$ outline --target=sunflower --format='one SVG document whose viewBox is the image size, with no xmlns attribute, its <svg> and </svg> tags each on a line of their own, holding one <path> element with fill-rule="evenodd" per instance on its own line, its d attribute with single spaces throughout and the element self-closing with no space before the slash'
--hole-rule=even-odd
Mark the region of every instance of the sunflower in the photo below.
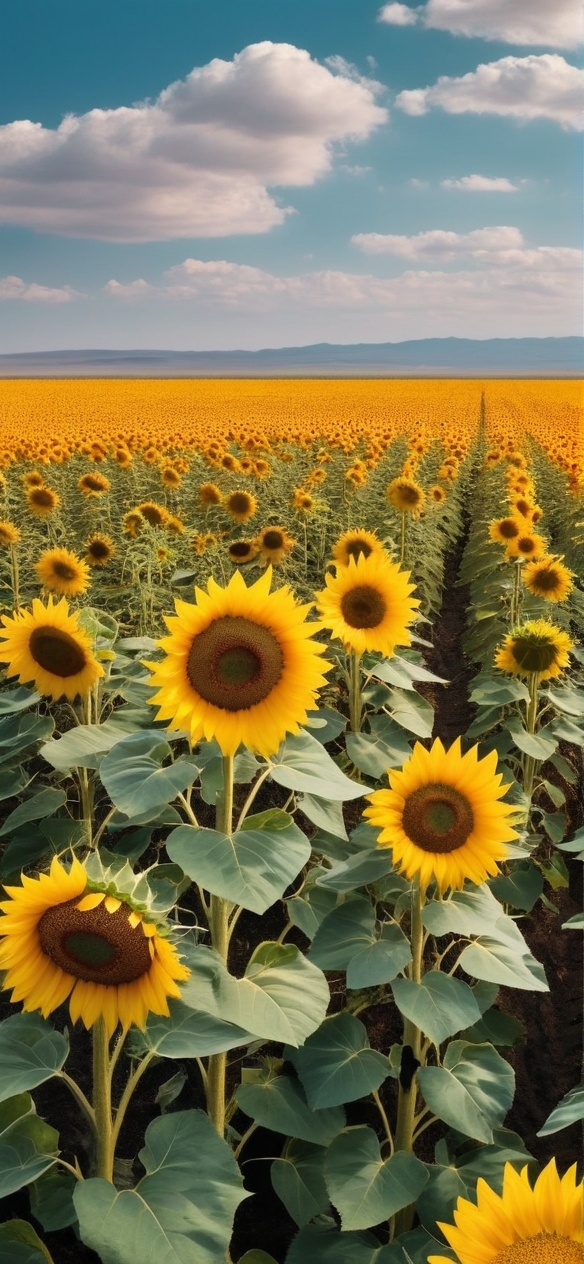
<svg viewBox="0 0 584 1264">
<path fill-rule="evenodd" d="M 146 524 L 146 519 L 138 508 L 129 511 L 124 515 L 123 522 L 123 530 L 125 534 L 129 535 L 133 538 L 136 538 Z"/>
<path fill-rule="evenodd" d="M 35 570 L 45 589 L 68 597 L 77 596 L 85 592 L 90 583 L 88 565 L 67 549 L 56 548 L 44 551 L 35 566 Z"/>
<path fill-rule="evenodd" d="M 374 553 L 384 555 L 383 547 L 375 534 L 364 529 L 357 528 L 348 530 L 341 535 L 333 546 L 332 552 L 333 558 L 343 566 L 347 566 L 351 558 L 356 559 L 361 556 L 368 557 Z"/>
<path fill-rule="evenodd" d="M 509 542 L 507 546 L 506 553 L 507 558 L 512 559 L 519 559 L 524 558 L 533 560 L 542 556 L 545 552 L 546 545 L 544 539 L 535 532 L 521 531 L 517 538 Z"/>
<path fill-rule="evenodd" d="M 383 553 L 372 553 L 367 557 L 363 554 L 350 558 L 348 564 L 339 568 L 336 577 L 329 572 L 325 577 L 326 589 L 316 594 L 317 605 L 323 626 L 330 629 L 334 637 L 340 639 L 348 649 L 358 653 L 377 651 L 387 655 L 393 654 L 396 645 L 410 645 L 411 637 L 408 627 L 420 602 L 410 596 L 415 587 L 408 583 L 409 573 L 402 570 Z"/>
<path fill-rule="evenodd" d="M 235 520 L 244 524 L 257 513 L 258 503 L 255 497 L 249 492 L 242 490 L 236 490 L 228 495 L 225 499 L 224 506 L 228 514 Z"/>
<path fill-rule="evenodd" d="M 78 482 L 78 487 L 81 492 L 88 496 L 98 496 L 102 495 L 108 491 L 111 485 L 109 480 L 105 477 L 101 475 L 88 473 L 81 476 Z"/>
<path fill-rule="evenodd" d="M 60 498 L 58 494 L 48 487 L 44 486 L 34 486 L 29 489 L 27 496 L 27 505 L 30 512 L 38 517 L 45 517 L 52 513 L 60 502 Z"/>
<path fill-rule="evenodd" d="M 446 498 L 446 493 L 442 487 L 438 484 L 433 484 L 429 490 L 429 498 L 438 504 L 443 502 Z"/>
<path fill-rule="evenodd" d="M 311 604 L 298 605 L 287 585 L 270 594 L 272 573 L 270 567 L 249 589 L 237 570 L 224 590 L 210 577 L 206 591 L 196 588 L 196 606 L 175 600 L 176 616 L 165 619 L 171 635 L 158 642 L 167 655 L 161 663 L 146 663 L 154 671 L 150 683 L 159 690 L 150 701 L 159 708 L 157 719 L 170 721 L 171 727 L 190 730 L 191 741 L 216 739 L 224 755 L 233 755 L 241 743 L 267 757 L 275 752 L 287 733 L 297 733 L 315 703 L 316 693 L 331 665 L 319 659 L 325 647 L 311 638 L 315 627 L 305 621 Z"/>
<path fill-rule="evenodd" d="M 280 564 L 295 546 L 296 541 L 288 535 L 284 528 L 277 526 L 269 526 L 262 529 L 258 536 L 256 541 L 264 563 Z"/>
<path fill-rule="evenodd" d="M 254 540 L 242 539 L 232 542 L 229 546 L 228 550 L 230 559 L 235 565 L 239 565 L 247 563 L 253 560 L 257 555 L 260 549 Z"/>
<path fill-rule="evenodd" d="M 27 490 L 32 488 L 44 486 L 44 478 L 39 471 L 31 471 L 23 476 L 22 479 L 23 484 Z"/>
<path fill-rule="evenodd" d="M 18 543 L 21 537 L 21 532 L 12 522 L 5 520 L 0 522 L 0 547 L 10 548 Z"/>
<path fill-rule="evenodd" d="M 211 482 L 207 482 L 200 485 L 198 494 L 202 505 L 206 508 L 218 505 L 222 503 L 223 497 L 221 492 L 217 485 Z"/>
<path fill-rule="evenodd" d="M 518 1173 L 509 1161 L 505 1164 L 501 1197 L 482 1178 L 478 1179 L 476 1190 L 476 1204 L 459 1196 L 454 1214 L 455 1225 L 438 1222 L 439 1226 L 461 1264 L 584 1264 L 584 1182 L 576 1183 L 576 1163 L 560 1179 L 555 1162 L 553 1158 L 538 1176 L 534 1186 L 530 1185 L 527 1165 Z M 450 1264 L 450 1257 L 430 1254 L 427 1264 Z"/>
<path fill-rule="evenodd" d="M 181 519 L 177 515 L 169 514 L 168 515 L 164 524 L 165 529 L 168 533 L 176 535 L 183 535 L 185 532 L 185 526 Z"/>
<path fill-rule="evenodd" d="M 376 791 L 366 797 L 372 805 L 363 813 L 373 825 L 381 828 L 377 845 L 392 849 L 393 864 L 411 881 L 418 876 L 424 890 L 434 878 L 441 896 L 448 888 L 461 889 L 467 879 L 478 885 L 498 872 L 497 862 L 505 859 L 506 851 L 504 844 L 517 836 L 507 819 L 514 810 L 513 805 L 498 802 L 509 787 L 501 784 L 503 775 L 495 773 L 498 757 L 495 750 L 480 760 L 476 744 L 463 757 L 459 738 L 447 751 L 437 738 L 429 751 L 418 742 L 402 769 L 387 771 L 391 789 Z"/>
<path fill-rule="evenodd" d="M 166 526 L 169 516 L 168 512 L 165 507 L 158 504 L 156 502 L 146 501 L 137 506 L 138 510 L 149 525 L 153 527 L 162 527 Z"/>
<path fill-rule="evenodd" d="M 311 511 L 315 506 L 315 502 L 312 496 L 302 488 L 295 488 L 293 494 L 292 501 L 292 505 L 294 509 L 307 513 Z"/>
<path fill-rule="evenodd" d="M 207 546 L 206 541 L 206 537 L 202 534 L 197 534 L 192 537 L 190 541 L 194 554 L 199 557 L 204 555 Z"/>
<path fill-rule="evenodd" d="M 271 472 L 271 468 L 269 462 L 262 458 L 258 458 L 253 463 L 253 474 L 258 478 L 262 480 L 268 477 Z"/>
<path fill-rule="evenodd" d="M 89 566 L 96 567 L 103 567 L 110 561 L 115 552 L 115 546 L 111 538 L 107 535 L 101 534 L 96 532 L 91 534 L 87 541 L 87 551 L 85 557 L 85 561 Z"/>
<path fill-rule="evenodd" d="M 544 556 L 538 561 L 529 562 L 522 570 L 522 578 L 529 591 L 534 595 L 553 602 L 563 602 L 572 590 L 572 577 L 574 573 L 563 564 L 558 556 Z M 1 537 L 1 523 L 0 525 L 0 539 Z"/>
<path fill-rule="evenodd" d="M 413 479 L 405 477 L 399 477 L 391 481 L 386 489 L 386 495 L 391 505 L 396 509 L 404 513 L 411 513 L 417 515 L 423 507 L 425 496 L 423 489 Z"/>
<path fill-rule="evenodd" d="M 500 519 L 492 520 L 489 526 L 489 536 L 492 542 L 508 545 L 510 541 L 517 539 L 522 531 L 523 525 L 520 518 L 514 515 L 511 515 Z"/>
<path fill-rule="evenodd" d="M 122 468 L 128 468 L 132 463 L 132 458 L 131 454 L 128 450 L 121 448 L 117 448 L 114 454 L 114 458 L 117 464 Z"/>
<path fill-rule="evenodd" d="M 72 1022 L 81 1019 L 88 1030 L 103 1016 L 110 1037 L 120 1022 L 125 1030 L 134 1024 L 143 1029 L 149 1012 L 169 1016 L 167 998 L 181 996 L 176 980 L 185 980 L 190 972 L 179 960 L 175 947 L 159 933 L 155 924 L 144 919 L 143 907 L 134 907 L 126 892 L 108 893 L 93 889 L 83 864 L 75 857 L 68 872 L 55 856 L 49 872 L 34 879 L 23 875 L 22 886 L 4 888 L 10 898 L 0 903 L 4 915 L 0 920 L 0 968 L 6 971 L 4 986 L 12 989 L 12 1002 L 21 1001 L 26 1012 L 39 1010 L 45 1018 L 68 999 Z"/>
<path fill-rule="evenodd" d="M 528 676 L 537 675 L 542 679 L 556 678 L 569 664 L 569 652 L 573 647 L 573 643 L 563 630 L 543 619 L 526 622 L 506 636 L 495 656 L 495 664 L 499 669 L 514 675 Z"/>
<path fill-rule="evenodd" d="M 46 606 L 37 598 L 33 599 L 31 611 L 21 610 L 12 617 L 2 616 L 2 627 L 0 631 L 0 662 L 6 663 L 6 675 L 17 676 L 21 684 L 34 683 L 39 693 L 56 700 L 64 696 L 71 701 L 77 696 L 87 694 L 95 682 L 104 675 L 104 671 L 93 655 L 91 639 L 80 626 L 78 612 L 71 613 L 64 598 L 55 605 L 50 595 Z"/>
<path fill-rule="evenodd" d="M 181 477 L 178 471 L 171 466 L 162 467 L 161 474 L 161 480 L 164 486 L 174 489 L 179 487 L 181 483 Z"/>
</svg>

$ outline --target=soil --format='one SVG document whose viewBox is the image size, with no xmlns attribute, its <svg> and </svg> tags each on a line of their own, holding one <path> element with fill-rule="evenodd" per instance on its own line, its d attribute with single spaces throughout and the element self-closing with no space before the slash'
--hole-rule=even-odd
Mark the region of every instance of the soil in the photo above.
<svg viewBox="0 0 584 1264">
<path fill-rule="evenodd" d="M 538 903 L 532 915 L 520 918 L 520 926 L 535 956 L 544 966 L 550 987 L 549 994 L 500 989 L 499 1006 L 523 1021 L 526 1040 L 506 1053 L 516 1075 L 516 1097 L 505 1125 L 521 1135 L 529 1151 L 543 1164 L 554 1154 L 562 1171 L 582 1157 L 582 1129 L 578 1124 L 544 1139 L 535 1134 L 565 1093 L 579 1082 L 581 1073 L 583 985 L 581 932 L 561 931 L 561 924 L 582 906 L 582 864 L 569 861 L 570 888 L 545 892 L 559 910 L 557 914 Z M 468 683 L 475 670 L 461 657 L 460 646 L 468 600 L 467 590 L 453 587 L 464 543 L 462 539 L 446 560 L 447 594 L 433 629 L 433 647 L 425 652 L 428 668 L 451 682 L 448 687 L 430 684 L 419 688 L 436 708 L 435 733 L 448 745 L 472 723 L 474 710 L 468 701 Z M 261 1247 L 282 1264 L 297 1228 L 275 1195 L 270 1182 L 270 1160 L 281 1153 L 283 1137 L 258 1128 L 244 1148 L 241 1161 L 245 1185 L 251 1196 L 239 1207 L 230 1251 L 234 1262 L 252 1247 Z M 154 1100 L 159 1086 L 177 1070 L 177 1064 L 163 1061 L 152 1068 L 141 1081 L 120 1139 L 119 1154 L 133 1156 L 142 1148 L 145 1128 L 160 1112 Z M 87 1147 L 77 1110 L 65 1087 L 53 1079 L 34 1092 L 40 1115 L 61 1125 L 62 1153 L 70 1161 Z M 247 912 L 240 919 L 231 970 L 240 974 L 257 940 L 277 938 L 284 925 L 282 906 L 277 904 L 261 921 Z M 360 1015 L 367 1025 L 372 1046 L 385 1051 L 401 1038 L 401 1020 L 393 1005 L 375 1004 Z M 98 1256 L 79 1242 L 71 1228 L 45 1235 L 55 1264 L 99 1264 Z M 581 752 L 574 749 L 564 752 L 580 763 L 580 785 L 570 788 L 550 766 L 548 779 L 561 785 L 566 795 L 571 829 L 582 823 L 584 796 Z M 87 1091 L 91 1063 L 89 1037 L 77 1033 L 67 1069 Z M 174 1110 L 205 1105 L 196 1063 L 184 1063 L 187 1080 Z M 0 1221 L 16 1216 L 31 1219 L 26 1189 L 0 1203 Z M 379 1123 L 373 1103 L 360 1102 L 347 1106 L 347 1123 Z M 432 1160 L 434 1144 L 443 1131 L 439 1124 L 425 1133 L 419 1153 L 421 1159 Z M 344 1006 L 343 976 L 330 976 L 333 1010 Z M 393 1114 L 396 1083 L 388 1078 L 382 1090 L 382 1101 Z M 257 810 L 279 801 L 279 788 L 270 786 Z M 236 1049 L 232 1054 L 231 1077 L 235 1085 L 241 1067 Z M 247 1125 L 246 1117 L 237 1114 L 231 1123 L 242 1132 Z M 20 1009 L 4 1001 L 0 1006 L 1 1017 Z M 306 949 L 307 942 L 299 931 L 290 937 Z M 280 1055 L 276 1046 L 261 1051 Z M 133 1171 L 137 1178 L 141 1169 L 137 1160 Z"/>
</svg>

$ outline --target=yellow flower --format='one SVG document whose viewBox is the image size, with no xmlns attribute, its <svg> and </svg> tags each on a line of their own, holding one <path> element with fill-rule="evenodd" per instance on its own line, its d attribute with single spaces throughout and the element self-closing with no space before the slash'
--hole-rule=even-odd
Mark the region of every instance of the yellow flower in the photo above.
<svg viewBox="0 0 584 1264">
<path fill-rule="evenodd" d="M 214 483 L 209 482 L 202 484 L 199 488 L 199 499 L 205 508 L 221 504 L 223 497 L 219 488 Z"/>
<path fill-rule="evenodd" d="M 44 517 L 52 513 L 60 502 L 60 496 L 47 486 L 31 486 L 27 495 L 27 505 L 30 512 L 38 517 Z"/>
<path fill-rule="evenodd" d="M 498 872 L 497 862 L 505 860 L 506 850 L 504 844 L 517 836 L 507 821 L 514 806 L 498 802 L 509 787 L 501 784 L 502 776 L 496 772 L 498 754 L 494 751 L 482 759 L 478 759 L 478 746 L 473 746 L 463 757 L 459 738 L 447 751 L 437 738 L 429 751 L 416 741 L 413 753 L 400 770 L 388 770 L 390 789 L 376 791 L 366 797 L 372 805 L 363 813 L 372 825 L 381 827 L 377 845 L 392 849 L 393 864 L 411 881 L 418 876 L 424 891 L 434 878 L 441 896 L 448 888 L 461 889 L 466 879 L 478 885 Z"/>
<path fill-rule="evenodd" d="M 476 1193 L 476 1204 L 459 1196 L 454 1214 L 455 1225 L 438 1222 L 439 1226 L 461 1264 L 584 1264 L 584 1183 L 576 1180 L 576 1163 L 560 1178 L 553 1158 L 538 1176 L 533 1189 L 530 1184 L 527 1164 L 518 1174 L 510 1162 L 505 1163 L 502 1196 L 497 1195 L 482 1177 L 478 1179 Z M 450 1258 L 440 1255 L 429 1255 L 427 1264 L 451 1264 Z"/>
<path fill-rule="evenodd" d="M 569 652 L 573 647 L 573 643 L 567 633 L 543 619 L 526 622 L 505 637 L 502 645 L 497 651 L 495 657 L 495 666 L 508 673 L 528 677 L 536 674 L 543 680 L 556 677 L 569 665 Z"/>
<path fill-rule="evenodd" d="M 276 526 L 269 526 L 262 529 L 257 538 L 257 544 L 261 553 L 262 559 L 265 563 L 279 564 L 290 553 L 296 542 L 287 533 L 284 528 Z"/>
<path fill-rule="evenodd" d="M 142 503 L 137 507 L 143 518 L 153 527 L 165 527 L 170 516 L 165 507 L 158 504 L 155 502 L 147 501 Z"/>
<path fill-rule="evenodd" d="M 346 566 L 351 558 L 357 559 L 361 555 L 368 557 L 373 553 L 384 555 L 384 549 L 375 533 L 359 528 L 353 528 L 343 533 L 334 544 L 332 551 L 333 558 L 342 565 Z"/>
<path fill-rule="evenodd" d="M 405 477 L 399 477 L 391 481 L 386 490 L 386 495 L 392 506 L 402 512 L 406 512 L 417 515 L 423 506 L 425 497 L 423 489 L 412 479 Z"/>
<path fill-rule="evenodd" d="M 158 642 L 166 655 L 161 663 L 146 663 L 154 672 L 149 682 L 159 690 L 150 701 L 159 708 L 157 719 L 170 722 L 172 728 L 189 730 L 193 744 L 201 738 L 216 739 L 224 755 L 233 755 L 241 744 L 268 757 L 276 751 L 287 733 L 297 733 L 315 702 L 317 691 L 331 665 L 319 659 L 325 648 L 311 638 L 316 627 L 305 622 L 310 605 L 298 605 L 287 586 L 270 594 L 272 573 L 269 567 L 257 582 L 248 588 L 238 570 L 224 589 L 209 577 L 206 591 L 196 588 L 196 606 L 175 600 L 176 616 L 165 619 L 171 635 Z"/>
<path fill-rule="evenodd" d="M 302 488 L 296 488 L 293 493 L 292 502 L 292 507 L 306 513 L 311 511 L 315 507 L 315 502 L 312 496 Z"/>
<path fill-rule="evenodd" d="M 66 596 L 77 596 L 84 592 L 90 584 L 88 565 L 76 557 L 73 553 L 66 549 L 57 548 L 44 551 L 35 566 L 35 570 L 45 589 Z"/>
<path fill-rule="evenodd" d="M 257 512 L 258 504 L 256 499 L 252 494 L 242 490 L 238 490 L 229 494 L 225 499 L 224 506 L 229 515 L 235 520 L 242 523 L 247 522 Z"/>
<path fill-rule="evenodd" d="M 21 533 L 19 529 L 10 521 L 5 520 L 0 522 L 0 547 L 4 547 L 9 548 L 15 545 L 20 541 Z"/>
<path fill-rule="evenodd" d="M 253 540 L 242 539 L 231 542 L 228 549 L 230 559 L 235 565 L 239 565 L 247 563 L 253 560 L 257 555 L 259 551 L 257 543 Z"/>
<path fill-rule="evenodd" d="M 123 529 L 125 534 L 129 535 L 133 538 L 136 538 L 147 522 L 139 509 L 134 509 L 129 511 L 124 515 L 123 522 Z"/>
<path fill-rule="evenodd" d="M 514 515 L 511 515 L 504 518 L 491 521 L 489 528 L 489 535 L 492 542 L 499 543 L 507 545 L 518 537 L 523 529 L 523 525 L 520 518 Z"/>
<path fill-rule="evenodd" d="M 543 555 L 546 547 L 544 539 L 538 534 L 522 530 L 515 539 L 509 541 L 506 551 L 506 556 L 510 559 L 518 559 L 522 558 L 535 559 Z"/>
<path fill-rule="evenodd" d="M 333 576 L 330 572 L 325 575 L 326 589 L 315 594 L 321 622 L 353 652 L 377 651 L 390 656 L 397 645 L 410 645 L 411 637 L 408 627 L 420 602 L 410 596 L 415 586 L 409 583 L 410 573 L 403 571 L 384 554 L 375 552 L 367 556 L 350 557 L 347 565 L 339 567 L 337 575 Z"/>
<path fill-rule="evenodd" d="M 89 496 L 95 496 L 102 495 L 110 489 L 110 481 L 105 477 L 97 474 L 87 473 L 78 480 L 78 487 L 81 492 Z"/>
<path fill-rule="evenodd" d="M 65 598 L 56 604 L 50 596 L 46 606 L 38 599 L 32 599 L 32 611 L 22 610 L 11 617 L 3 615 L 0 633 L 0 662 L 6 663 L 6 675 L 17 676 L 22 685 L 33 682 L 39 693 L 56 700 L 64 696 L 71 701 L 77 696 L 87 694 L 95 682 L 104 675 L 103 669 L 94 657 L 90 638 L 79 625 L 79 613 L 70 613 Z"/>
<path fill-rule="evenodd" d="M 112 540 L 109 536 L 98 533 L 93 533 L 88 539 L 85 560 L 89 566 L 96 567 L 103 567 L 110 561 L 115 552 L 115 546 Z"/>
<path fill-rule="evenodd" d="M 547 555 L 522 567 L 522 578 L 529 591 L 534 595 L 555 603 L 564 601 L 572 589 L 572 578 L 574 573 L 562 563 L 559 557 Z"/>
<path fill-rule="evenodd" d="M 22 1001 L 25 1011 L 39 1010 L 45 1018 L 68 999 L 72 1022 L 81 1019 L 88 1030 L 102 1017 L 110 1037 L 120 1022 L 124 1030 L 135 1024 L 143 1029 L 149 1012 L 169 1016 L 167 997 L 180 997 L 177 980 L 185 980 L 191 972 L 180 963 L 175 947 L 132 905 L 130 897 L 119 891 L 115 896 L 92 890 L 84 866 L 75 858 L 68 872 L 55 856 L 48 874 L 44 872 L 37 878 L 22 877 L 22 886 L 4 888 L 10 899 L 1 902 L 0 935 L 0 969 L 6 971 L 4 986 L 12 989 L 12 1002 Z"/>
</svg>

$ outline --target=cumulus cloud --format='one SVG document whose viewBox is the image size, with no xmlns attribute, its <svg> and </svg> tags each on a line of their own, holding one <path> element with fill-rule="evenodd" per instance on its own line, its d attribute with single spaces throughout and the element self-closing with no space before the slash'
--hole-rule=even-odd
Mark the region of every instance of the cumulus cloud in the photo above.
<svg viewBox="0 0 584 1264">
<path fill-rule="evenodd" d="M 395 104 L 409 115 L 423 115 L 434 105 L 452 114 L 472 113 L 493 114 L 525 120 L 545 118 L 558 122 L 565 130 L 583 130 L 582 111 L 584 103 L 584 71 L 570 64 L 559 54 L 533 55 L 523 58 L 509 56 L 494 62 L 479 65 L 476 70 L 457 78 L 441 76 L 434 85 L 422 89 L 406 90 L 398 94 Z"/>
<path fill-rule="evenodd" d="M 276 341 L 282 329 L 293 330 L 292 338 L 331 338 L 331 329 L 348 331 L 342 340 L 420 337 L 454 335 L 472 337 L 566 334 L 579 331 L 581 296 L 581 251 L 555 247 L 527 248 L 517 228 L 482 229 L 472 235 L 439 234 L 449 242 L 438 243 L 435 233 L 417 235 L 434 238 L 433 253 L 418 243 L 410 256 L 401 248 L 401 258 L 459 259 L 462 264 L 466 255 L 473 263 L 452 272 L 439 268 L 408 269 L 396 277 L 384 278 L 368 273 L 321 270 L 280 277 L 263 269 L 221 260 L 204 261 L 190 257 L 168 271 L 159 286 L 141 280 L 125 285 L 110 281 L 105 289 L 108 296 L 131 306 L 149 304 L 186 305 L 190 321 L 199 318 L 206 322 L 254 319 L 255 329 L 266 323 Z"/>
<path fill-rule="evenodd" d="M 512 264 L 530 268 L 540 263 L 544 267 L 552 266 L 559 270 L 577 268 L 582 257 L 581 251 L 567 247 L 528 247 L 520 230 L 513 226 L 495 226 L 474 230 L 465 234 L 444 230 L 430 230 L 411 236 L 403 235 L 371 233 L 354 235 L 350 241 L 365 253 L 371 255 L 387 254 L 413 262 L 451 262 L 464 257 L 488 263 L 495 266 Z"/>
<path fill-rule="evenodd" d="M 503 177 L 493 178 L 480 175 L 475 173 L 469 176 L 465 176 L 458 179 L 445 179 L 440 182 L 442 188 L 449 190 L 458 190 L 470 192 L 498 192 L 509 193 L 518 191 L 519 186 L 513 183 L 507 178 Z"/>
<path fill-rule="evenodd" d="M 308 187 L 331 168 L 336 144 L 363 140 L 387 118 L 387 110 L 377 103 L 380 85 L 357 74 L 346 62 L 334 61 L 325 67 L 296 46 L 265 41 L 247 47 L 230 61 L 215 59 L 166 88 L 156 100 L 110 110 L 94 109 L 80 116 L 67 116 L 55 130 L 25 119 L 0 127 L 0 221 L 64 235 L 124 242 L 264 232 L 283 221 L 291 209 L 281 206 L 268 190 L 273 187 Z"/>
<path fill-rule="evenodd" d="M 82 297 L 79 292 L 68 286 L 57 288 L 48 287 L 34 283 L 28 283 L 18 276 L 9 275 L 0 279 L 0 300 L 20 300 L 26 302 L 37 302 L 55 304 L 67 303 L 75 298 Z"/>
<path fill-rule="evenodd" d="M 539 0 L 427 0 L 427 4 L 412 8 L 400 3 L 386 3 L 379 12 L 378 20 L 385 23 L 403 26 L 421 22 L 425 27 L 449 31 L 453 34 L 499 40 L 514 44 L 533 45 L 569 49 L 576 48 L 582 40 L 583 28 L 582 8 L 579 0 Z"/>
</svg>

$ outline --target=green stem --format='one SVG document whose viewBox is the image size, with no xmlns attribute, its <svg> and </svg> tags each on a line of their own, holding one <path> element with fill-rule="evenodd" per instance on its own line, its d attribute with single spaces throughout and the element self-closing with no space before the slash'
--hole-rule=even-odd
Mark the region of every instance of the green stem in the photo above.
<svg viewBox="0 0 584 1264">
<path fill-rule="evenodd" d="M 395 1139 L 395 1152 L 402 1150 L 412 1153 L 414 1132 L 417 1089 L 414 1075 L 409 1086 L 405 1088 L 400 1082 L 398 1096 L 398 1106 Z M 422 975 L 423 933 L 422 913 L 423 899 L 418 878 L 412 884 L 411 899 L 411 939 L 412 961 L 409 971 L 409 976 L 413 982 L 420 983 Z M 407 1018 L 404 1022 L 403 1045 L 410 1046 L 415 1060 L 420 1061 L 422 1034 L 419 1028 Z M 395 1234 L 404 1232 L 410 1228 L 413 1221 L 414 1209 L 413 1204 L 401 1209 L 395 1217 Z"/>
<path fill-rule="evenodd" d="M 361 728 L 362 706 L 360 667 L 361 655 L 354 651 L 350 654 L 349 665 L 350 691 L 349 707 L 350 709 L 350 727 L 353 732 L 359 732 Z"/>
<path fill-rule="evenodd" d="M 109 1039 L 104 1019 L 100 1016 L 92 1028 L 93 1048 L 93 1106 L 96 1124 L 96 1168 L 95 1175 L 113 1183 L 113 1166 L 114 1152 L 111 1101 L 111 1071 L 109 1053 Z"/>
<path fill-rule="evenodd" d="M 406 547 L 406 512 L 402 510 L 401 515 L 401 527 L 400 550 L 400 566 L 404 564 Z"/>
<path fill-rule="evenodd" d="M 13 598 L 16 611 L 20 610 L 19 579 L 19 569 L 17 553 L 15 547 L 11 545 L 11 561 L 12 583 Z"/>
<path fill-rule="evenodd" d="M 87 1098 L 75 1080 L 64 1071 L 56 1072 L 58 1078 L 62 1079 L 69 1089 L 83 1113 L 86 1117 L 93 1131 L 95 1132 L 96 1122 L 94 1110 Z"/>
<path fill-rule="evenodd" d="M 514 568 L 513 581 L 510 610 L 510 623 L 511 627 L 515 627 L 519 621 L 520 610 L 521 580 L 521 562 L 516 560 L 513 564 Z"/>
<path fill-rule="evenodd" d="M 207 1071 L 207 1107 L 209 1115 L 219 1135 L 223 1138 L 225 1129 L 225 1089 L 227 1058 L 226 1051 L 209 1056 Z M 232 903 L 211 893 L 209 905 L 209 925 L 212 947 L 227 965 L 230 937 L 229 916 L 232 909 Z M 217 828 L 229 836 L 232 832 L 233 804 L 233 756 L 223 756 L 223 787 L 222 794 L 217 806 L 216 819 Z"/>
<path fill-rule="evenodd" d="M 121 1128 L 126 1112 L 128 1105 L 140 1079 L 156 1055 L 152 1050 L 142 1060 L 134 1072 L 128 1079 L 118 1106 L 111 1136 L 112 1152 L 112 1161 Z"/>
<path fill-rule="evenodd" d="M 539 683 L 540 677 L 538 673 L 532 673 L 529 677 L 529 699 L 526 712 L 526 726 L 528 733 L 534 734 L 536 728 L 538 708 Z M 526 755 L 523 762 L 523 792 L 531 800 L 536 769 L 538 761 L 532 756 Z"/>
</svg>

